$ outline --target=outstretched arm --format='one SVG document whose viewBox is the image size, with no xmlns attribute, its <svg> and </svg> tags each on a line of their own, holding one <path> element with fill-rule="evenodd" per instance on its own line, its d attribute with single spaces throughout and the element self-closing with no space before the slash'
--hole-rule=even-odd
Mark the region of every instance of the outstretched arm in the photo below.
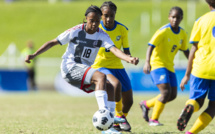
<svg viewBox="0 0 215 134">
<path fill-rule="evenodd" d="M 197 49 L 198 43 L 194 43 L 192 46 L 191 50 L 189 55 L 188 64 L 185 75 L 182 80 L 180 84 L 180 87 L 182 91 L 185 89 L 184 85 L 187 84 L 188 80 L 189 81 L 192 68 L 193 60 L 195 56 L 195 53 L 198 48 Z"/>
<path fill-rule="evenodd" d="M 56 40 L 58 39 L 54 39 L 52 40 L 47 42 L 40 47 L 35 53 L 31 55 L 27 55 L 25 59 L 25 62 L 30 63 L 31 61 L 30 60 L 34 59 L 36 56 L 46 51 L 52 47 L 60 43 Z"/>
<path fill-rule="evenodd" d="M 110 50 L 113 54 L 119 58 L 132 64 L 137 65 L 139 62 L 139 58 L 130 56 L 131 55 L 127 55 L 117 48 L 116 47 L 112 47 Z"/>
<path fill-rule="evenodd" d="M 153 46 L 149 45 L 147 51 L 146 56 L 146 60 L 143 68 L 143 72 L 146 74 L 149 74 L 151 70 L 150 60 L 152 52 L 154 48 Z"/>
</svg>

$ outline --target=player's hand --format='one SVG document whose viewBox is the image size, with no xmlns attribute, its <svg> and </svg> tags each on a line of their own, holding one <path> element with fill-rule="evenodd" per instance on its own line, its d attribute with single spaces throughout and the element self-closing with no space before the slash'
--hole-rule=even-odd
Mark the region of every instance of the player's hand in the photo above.
<svg viewBox="0 0 215 134">
<path fill-rule="evenodd" d="M 32 62 L 30 60 L 34 59 L 35 55 L 27 55 L 25 59 L 26 64 L 27 63 L 31 63 Z"/>
<path fill-rule="evenodd" d="M 151 68 L 150 63 L 146 62 L 143 68 L 143 72 L 146 74 L 150 74 Z"/>
<path fill-rule="evenodd" d="M 180 86 L 181 90 L 183 91 L 185 89 L 184 85 L 186 85 L 190 78 L 190 77 L 191 76 L 185 75 L 181 81 Z"/>
<path fill-rule="evenodd" d="M 135 57 L 130 57 L 130 59 L 129 63 L 136 65 L 139 63 L 139 58 Z"/>
</svg>

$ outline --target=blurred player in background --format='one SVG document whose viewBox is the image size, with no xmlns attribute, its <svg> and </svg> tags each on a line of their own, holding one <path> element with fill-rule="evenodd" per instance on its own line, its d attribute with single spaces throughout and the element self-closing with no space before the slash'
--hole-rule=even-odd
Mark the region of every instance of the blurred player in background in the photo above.
<svg viewBox="0 0 215 134">
<path fill-rule="evenodd" d="M 173 61 L 176 54 L 179 50 L 183 51 L 185 55 L 188 59 L 189 51 L 187 44 L 187 35 L 185 31 L 179 25 L 183 18 L 183 10 L 179 7 L 172 7 L 169 13 L 168 20 L 169 18 L 170 23 L 162 27 L 158 30 L 156 32 L 153 36 L 148 44 L 149 45 L 147 51 L 145 64 L 143 70 L 145 74 L 150 74 L 153 82 L 158 88 L 160 90 L 160 94 L 154 98 L 149 100 L 141 101 L 139 105 L 142 111 L 143 117 L 149 124 L 149 126 L 159 126 L 163 125 L 158 120 L 164 108 L 166 103 L 171 101 L 175 99 L 177 95 L 177 81 L 174 68 L 174 63 Z M 153 107 L 152 115 L 149 120 L 148 113 L 149 109 Z"/>
<path fill-rule="evenodd" d="M 122 130 L 125 131 L 130 131 L 131 129 L 130 125 L 126 119 L 126 117 L 133 103 L 133 97 L 131 85 L 130 80 L 119 58 L 102 46 L 99 51 L 95 61 L 92 67 L 103 73 L 107 75 L 107 80 L 113 85 L 116 92 L 115 91 L 115 96 L 116 106 L 115 113 L 116 117 L 125 119 L 125 122 L 117 124 L 114 124 L 114 128 L 120 131 Z M 102 20 L 99 27 L 105 31 L 110 37 L 114 43 L 115 46 L 119 49 L 123 48 L 125 54 L 130 55 L 129 47 L 128 42 L 128 28 L 122 24 L 116 21 L 115 18 L 117 7 L 114 3 L 110 1 L 106 1 L 101 5 L 100 9 L 101 9 L 103 14 L 102 16 Z"/>
<path fill-rule="evenodd" d="M 69 43 L 67 49 L 62 58 L 63 58 L 61 65 L 61 70 L 62 76 L 66 81 L 72 85 L 77 87 L 88 93 L 95 90 L 95 94 L 99 108 L 100 109 L 108 109 L 113 113 L 115 109 L 115 103 L 114 92 L 111 84 L 106 81 L 106 75 L 90 67 L 93 64 L 97 54 L 100 47 L 103 47 L 115 54 L 118 57 L 128 62 L 136 65 L 140 59 L 133 57 L 129 56 L 125 54 L 120 50 L 115 47 L 114 44 L 108 35 L 108 34 L 99 28 L 102 13 L 100 9 L 96 6 L 90 6 L 86 11 L 85 15 L 86 19 L 86 23 L 80 24 L 60 34 L 57 38 L 47 42 L 41 47 L 32 55 L 29 55 L 25 58 L 28 63 L 38 55 L 46 51 L 52 47 L 59 44 L 63 45 Z M 110 132 L 118 133 L 118 131 L 111 127 Z"/>
<path fill-rule="evenodd" d="M 191 50 L 189 57 L 188 66 L 184 77 L 181 82 L 180 86 L 183 92 L 184 86 L 190 80 L 190 99 L 186 101 L 186 105 L 179 118 L 177 124 L 179 130 L 182 131 L 184 130 L 193 112 L 198 111 L 203 105 L 205 99 L 208 94 L 209 103 L 208 106 L 204 112 L 200 115 L 193 125 L 190 130 L 185 133 L 188 134 L 197 134 L 207 126 L 212 120 L 215 114 L 215 0 L 205 0 L 208 4 L 211 11 L 202 16 L 196 20 L 193 27 L 190 38 L 190 43 L 193 44 Z"/>
<path fill-rule="evenodd" d="M 37 90 L 36 80 L 35 76 L 36 78 L 36 73 L 35 69 L 36 65 L 35 66 L 36 61 L 35 59 L 30 62 L 32 63 L 27 64 L 26 62 L 25 66 L 27 70 L 28 74 L 28 83 L 30 87 L 31 90 Z M 33 41 L 29 40 L 27 43 L 27 44 L 26 48 L 23 49 L 21 53 L 23 57 L 27 57 L 25 56 L 30 55 L 34 53 L 34 45 Z"/>
</svg>

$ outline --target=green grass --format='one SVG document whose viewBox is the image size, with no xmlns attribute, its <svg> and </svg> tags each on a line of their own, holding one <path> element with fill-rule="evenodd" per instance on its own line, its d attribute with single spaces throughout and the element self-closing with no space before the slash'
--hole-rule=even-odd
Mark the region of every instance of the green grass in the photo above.
<svg viewBox="0 0 215 134">
<path fill-rule="evenodd" d="M 26 41 L 30 39 L 34 41 L 37 49 L 44 43 L 54 38 L 65 30 L 73 26 L 83 22 L 85 10 L 92 4 L 100 6 L 104 1 L 76 1 L 68 3 L 59 2 L 54 4 L 50 4 L 46 2 L 16 2 L 9 4 L 7 4 L 1 1 L 0 6 L 1 17 L 0 34 L 1 39 L 0 42 L 0 55 L 2 54 L 10 43 L 13 42 L 17 45 L 19 50 L 21 50 L 26 46 Z M 160 5 L 156 6 L 156 4 L 151 1 L 122 1 L 112 0 L 117 4 L 118 8 L 116 16 L 116 20 L 126 25 L 129 29 L 129 40 L 131 48 L 132 55 L 137 56 L 141 58 L 145 58 L 145 54 L 147 46 L 147 42 L 149 41 L 151 37 L 157 29 L 168 22 L 168 15 L 170 8 L 177 5 L 181 7 L 184 11 L 184 19 L 182 22 L 182 27 L 190 34 L 193 23 L 191 24 L 187 24 L 187 1 L 179 1 L 167 0 L 161 1 Z M 151 29 L 150 34 L 146 35 L 141 35 L 140 28 L 140 17 L 143 12 L 149 13 L 150 17 Z M 45 57 L 60 57 L 65 52 L 66 46 L 62 47 L 58 46 L 40 56 Z M 196 18 L 209 11 L 207 4 L 204 2 L 196 2 Z M 160 7 L 161 17 L 161 21 L 156 25 L 152 23 L 152 11 L 158 7 Z"/>
<path fill-rule="evenodd" d="M 100 132 L 93 127 L 92 122 L 92 116 L 98 108 L 95 97 L 73 97 L 65 95 L 59 94 L 53 91 L 45 91 L 41 92 L 30 93 L 20 94 L 2 94 L 0 97 L 0 133 L 3 134 L 99 134 Z M 135 134 L 182 134 L 185 132 L 178 132 L 176 125 L 177 119 L 188 97 L 188 94 L 180 94 L 176 100 L 166 105 L 164 110 L 160 118 L 160 122 L 165 124 L 164 126 L 156 127 L 149 127 L 146 122 L 142 119 L 141 115 L 141 111 L 138 105 L 138 102 L 143 99 L 148 99 L 152 97 L 152 94 L 135 94 L 134 97 L 134 103 L 127 118 L 132 126 L 132 133 Z M 215 133 L 214 125 L 215 121 L 213 120 L 208 127 L 203 130 L 200 134 L 210 134 Z M 203 109 L 196 113 L 194 113 L 185 131 L 189 129 L 194 122 L 198 115 L 205 109 L 206 104 Z"/>
</svg>

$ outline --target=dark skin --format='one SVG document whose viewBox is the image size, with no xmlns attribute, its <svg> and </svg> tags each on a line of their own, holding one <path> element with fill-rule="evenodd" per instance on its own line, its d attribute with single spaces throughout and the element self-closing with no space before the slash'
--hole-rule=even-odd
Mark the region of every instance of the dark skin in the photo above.
<svg viewBox="0 0 215 134">
<path fill-rule="evenodd" d="M 188 82 L 190 78 L 190 73 L 191 75 L 193 61 L 195 57 L 195 53 L 198 49 L 198 43 L 194 43 L 192 46 L 189 57 L 188 62 L 188 64 L 185 75 L 182 80 L 180 84 L 180 87 L 182 91 L 186 88 L 185 87 L 184 84 L 185 86 Z M 215 105 L 215 101 L 209 100 L 208 106 L 204 112 L 206 112 L 213 118 L 215 115 L 215 108 L 214 110 Z M 199 98 L 195 100 L 197 101 L 199 105 L 199 109 L 203 106 L 205 99 L 206 98 Z M 211 10 L 215 10 L 215 8 L 209 5 L 209 9 Z"/>
<path fill-rule="evenodd" d="M 170 87 L 172 86 L 168 83 L 164 83 L 156 85 L 159 89 L 161 93 L 161 97 L 158 100 L 163 103 L 165 104 L 167 102 L 174 100 L 177 96 L 177 87 Z M 169 18 L 170 24 L 171 26 L 175 33 L 179 31 L 179 25 L 183 18 L 183 16 L 176 10 L 172 10 L 172 11 L 169 15 L 168 20 Z M 144 66 L 143 71 L 146 74 L 150 74 L 151 68 L 150 61 L 151 55 L 153 51 L 154 47 L 152 46 L 148 46 L 146 57 L 146 61 Z M 184 51 L 184 55 L 188 58 L 189 54 L 189 51 Z"/>
<path fill-rule="evenodd" d="M 100 90 L 105 90 L 108 88 L 107 92 L 109 101 L 115 101 L 114 95 L 114 91 L 111 84 L 106 80 L 106 75 L 98 71 L 96 71 L 93 75 L 91 79 L 91 83 L 94 84 L 95 84 L 95 91 Z M 86 17 L 87 22 L 86 24 L 85 31 L 89 34 L 94 34 L 97 30 L 99 26 L 100 22 L 101 16 L 100 14 L 94 12 L 90 12 Z M 53 40 L 47 42 L 40 47 L 35 53 L 31 55 L 27 55 L 25 59 L 25 62 L 30 63 L 32 59 L 34 59 L 36 56 L 41 54 L 48 50 L 54 46 L 59 45 L 59 43 L 57 39 L 53 39 Z M 119 58 L 124 60 L 132 64 L 138 65 L 139 59 L 135 57 L 131 57 L 125 54 L 120 50 L 115 47 L 111 47 L 110 51 Z"/>
<path fill-rule="evenodd" d="M 112 85 L 114 85 L 115 91 L 116 91 L 115 94 L 115 99 L 116 101 L 120 101 L 120 100 L 122 96 L 122 103 L 123 105 L 122 109 L 123 113 L 128 113 L 133 103 L 133 94 L 132 89 L 129 90 L 125 92 L 121 92 L 121 89 L 122 87 L 119 80 L 114 76 L 112 74 L 108 74 L 107 77 L 107 78 Z M 110 29 L 114 28 L 115 24 L 115 18 L 116 12 L 110 8 L 108 7 L 104 7 L 101 9 L 103 14 L 102 16 L 103 24 L 107 29 Z M 124 50 L 124 53 L 130 56 L 130 51 L 128 50 Z M 123 98 L 127 98 L 125 99 L 123 99 Z"/>
</svg>

